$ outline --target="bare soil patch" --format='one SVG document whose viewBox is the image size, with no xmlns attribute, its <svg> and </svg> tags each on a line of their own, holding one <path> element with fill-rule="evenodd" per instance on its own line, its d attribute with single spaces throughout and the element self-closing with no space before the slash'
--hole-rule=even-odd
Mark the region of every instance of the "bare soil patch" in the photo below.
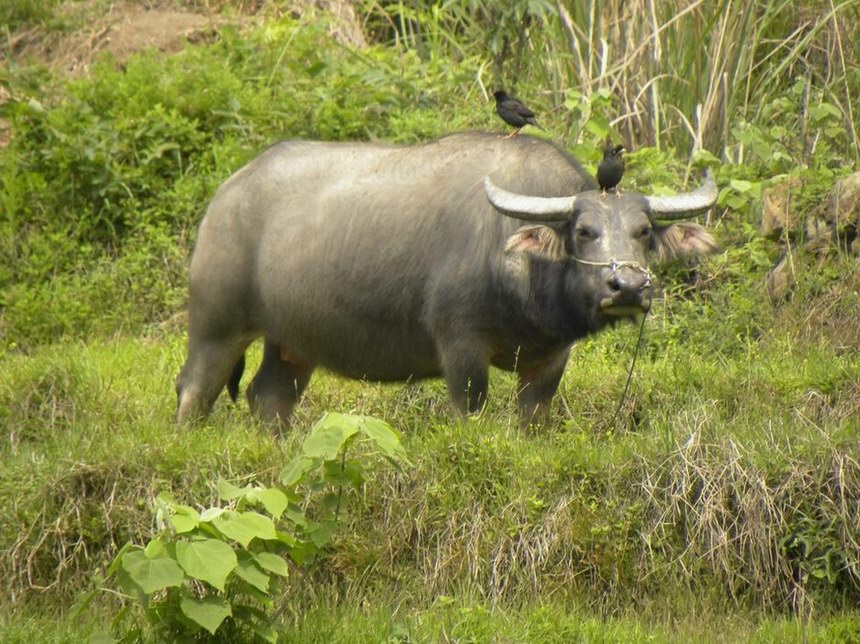
<svg viewBox="0 0 860 644">
<path fill-rule="evenodd" d="M 150 48 L 172 53 L 181 50 L 185 44 L 216 37 L 218 25 L 224 24 L 225 19 L 217 13 L 197 13 L 177 7 L 156 7 L 127 3 L 111 4 L 105 12 L 93 3 L 71 3 L 61 10 L 72 22 L 83 19 L 86 26 L 71 32 L 46 31 L 43 27 L 34 27 L 14 34 L 9 41 L 7 54 L 21 63 L 43 64 L 55 71 L 72 75 L 82 74 L 104 51 L 112 54 L 119 63 L 123 63 L 133 54 Z"/>
</svg>

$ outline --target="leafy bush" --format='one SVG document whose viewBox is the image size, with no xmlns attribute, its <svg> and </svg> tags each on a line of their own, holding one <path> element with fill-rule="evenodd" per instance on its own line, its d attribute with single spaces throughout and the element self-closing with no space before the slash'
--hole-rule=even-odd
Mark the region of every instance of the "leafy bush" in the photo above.
<svg viewBox="0 0 860 644">
<path fill-rule="evenodd" d="M 219 498 L 228 504 L 198 511 L 165 493 L 157 497 L 156 520 L 160 532 L 144 547 L 128 544 L 117 555 L 108 572 L 129 598 L 136 600 L 159 639 L 183 639 L 197 636 L 203 629 L 229 641 L 252 633 L 267 641 L 277 641 L 273 612 L 278 594 L 277 579 L 287 577 L 291 571 L 285 556 L 298 565 L 309 565 L 329 551 L 335 531 L 345 526 L 342 516 L 348 498 L 344 491 L 359 491 L 367 480 L 361 461 L 347 457 L 347 451 L 359 440 L 397 466 L 409 463 L 395 430 L 376 418 L 328 413 L 316 424 L 304 442 L 301 453 L 281 472 L 279 488 L 252 484 L 240 488 L 223 480 L 218 483 Z M 300 489 L 307 489 L 306 496 L 321 494 L 315 514 L 310 516 Z M 131 626 L 124 636 L 140 635 L 138 626 Z"/>
<path fill-rule="evenodd" d="M 93 67 L 90 77 L 67 81 L 41 78 L 27 70 L 12 69 L 6 82 L 13 98 L 0 108 L 0 116 L 9 120 L 14 134 L 8 147 L 0 149 L 0 301 L 0 329 L 7 347 L 27 348 L 65 335 L 78 337 L 136 327 L 172 315 L 184 289 L 184 259 L 201 216 L 218 185 L 260 149 L 283 137 L 336 139 L 377 138 L 415 140 L 417 127 L 425 138 L 443 132 L 449 120 L 440 110 L 437 80 L 447 77 L 452 84 L 463 81 L 440 63 L 426 67 L 412 54 L 374 48 L 358 53 L 334 46 L 323 23 L 310 25 L 283 18 L 245 35 L 225 27 L 219 41 L 169 57 L 156 53 L 137 54 L 121 67 L 108 57 Z M 161 267 L 165 279 L 153 279 Z"/>
</svg>

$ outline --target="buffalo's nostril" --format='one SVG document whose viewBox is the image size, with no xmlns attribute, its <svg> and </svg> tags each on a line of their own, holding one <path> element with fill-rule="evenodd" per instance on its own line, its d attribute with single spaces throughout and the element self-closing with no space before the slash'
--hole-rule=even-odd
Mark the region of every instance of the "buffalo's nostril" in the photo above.
<svg viewBox="0 0 860 644">
<path fill-rule="evenodd" d="M 613 273 L 607 280 L 607 285 L 610 291 L 616 295 L 638 295 L 648 288 L 650 281 L 648 274 L 637 271 L 628 271 L 622 270 Z"/>
</svg>

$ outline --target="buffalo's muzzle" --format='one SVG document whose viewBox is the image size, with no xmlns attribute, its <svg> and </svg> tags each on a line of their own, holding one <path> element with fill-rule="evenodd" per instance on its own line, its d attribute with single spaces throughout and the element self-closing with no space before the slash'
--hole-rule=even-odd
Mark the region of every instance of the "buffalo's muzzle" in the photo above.
<svg viewBox="0 0 860 644">
<path fill-rule="evenodd" d="M 600 308 L 604 313 L 614 316 L 625 316 L 649 311 L 651 303 L 651 283 L 650 272 L 636 265 L 630 266 L 613 267 L 606 281 L 606 288 L 605 295 L 600 302 Z"/>
</svg>

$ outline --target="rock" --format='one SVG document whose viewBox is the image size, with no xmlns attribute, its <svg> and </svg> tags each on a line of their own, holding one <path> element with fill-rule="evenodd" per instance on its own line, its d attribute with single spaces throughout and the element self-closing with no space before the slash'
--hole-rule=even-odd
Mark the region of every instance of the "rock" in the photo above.
<svg viewBox="0 0 860 644">
<path fill-rule="evenodd" d="M 845 244 L 851 241 L 851 248 L 854 249 L 857 235 L 860 230 L 860 171 L 839 180 L 831 192 L 827 210 L 827 219 L 835 233 L 835 237 Z"/>
<path fill-rule="evenodd" d="M 792 238 L 796 235 L 800 215 L 793 208 L 791 191 L 801 186 L 801 178 L 791 177 L 776 185 L 771 186 L 763 191 L 762 199 L 763 204 L 760 231 L 763 236 L 775 240 L 781 237 L 786 231 Z"/>
<path fill-rule="evenodd" d="M 828 210 L 829 219 L 840 229 L 849 226 L 857 227 L 860 222 L 860 171 L 838 181 L 831 194 Z"/>
<path fill-rule="evenodd" d="M 771 301 L 775 303 L 781 301 L 788 299 L 796 282 L 796 277 L 794 271 L 794 260 L 795 258 L 793 253 L 786 253 L 774 268 L 770 270 L 766 277 L 766 285 Z"/>
<path fill-rule="evenodd" d="M 805 238 L 805 245 L 808 250 L 819 252 L 827 252 L 830 248 L 834 236 L 833 233 L 834 228 L 833 224 L 829 221 L 813 214 L 809 214 L 804 222 Z"/>
</svg>

